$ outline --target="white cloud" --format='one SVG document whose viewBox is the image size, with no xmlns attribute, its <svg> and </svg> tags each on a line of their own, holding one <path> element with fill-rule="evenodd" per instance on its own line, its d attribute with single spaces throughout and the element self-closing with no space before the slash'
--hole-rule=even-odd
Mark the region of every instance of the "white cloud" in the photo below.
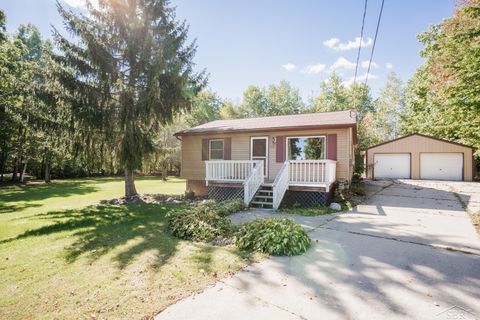
<svg viewBox="0 0 480 320">
<path fill-rule="evenodd" d="M 296 65 L 291 63 L 287 63 L 280 66 L 282 67 L 282 68 L 288 72 L 291 72 L 295 70 L 296 69 Z"/>
<path fill-rule="evenodd" d="M 366 61 L 362 61 L 360 65 L 362 66 L 360 67 L 367 69 L 369 64 L 369 60 L 364 60 Z M 378 64 L 372 61 L 371 63 L 371 67 L 376 68 L 380 67 L 379 66 Z"/>
<path fill-rule="evenodd" d="M 325 64 L 322 64 L 318 63 L 320 64 L 307 65 L 302 71 L 302 73 L 311 74 L 318 74 L 325 70 L 326 66 Z"/>
<path fill-rule="evenodd" d="M 392 63 L 387 62 L 385 65 L 386 68 L 389 69 L 393 69 L 393 67 L 394 67 Z"/>
<path fill-rule="evenodd" d="M 323 42 L 324 45 L 328 47 L 337 51 L 345 51 L 357 48 L 361 45 L 362 47 L 366 47 L 370 46 L 374 43 L 373 42 L 372 38 L 368 37 L 366 40 L 362 38 L 361 40 L 360 37 L 356 37 L 352 42 L 352 40 L 346 41 L 348 42 L 343 43 L 337 38 L 332 38 Z"/>
<path fill-rule="evenodd" d="M 336 38 L 331 38 L 331 39 L 324 41 L 323 44 L 328 47 L 334 49 L 338 44 L 339 42 L 340 44 L 340 39 Z"/>
<path fill-rule="evenodd" d="M 330 70 L 347 69 L 354 69 L 356 65 L 356 63 L 352 62 L 347 59 L 343 57 L 339 57 L 330 67 Z"/>
<path fill-rule="evenodd" d="M 357 76 L 356 81 L 356 83 L 362 83 L 366 80 L 367 74 L 367 73 L 362 74 L 364 75 Z M 346 86 L 350 86 L 353 84 L 354 78 L 355 77 L 350 77 L 350 78 L 344 81 L 343 84 Z M 368 80 L 373 80 L 377 78 L 377 76 L 371 73 L 368 76 Z"/>
</svg>

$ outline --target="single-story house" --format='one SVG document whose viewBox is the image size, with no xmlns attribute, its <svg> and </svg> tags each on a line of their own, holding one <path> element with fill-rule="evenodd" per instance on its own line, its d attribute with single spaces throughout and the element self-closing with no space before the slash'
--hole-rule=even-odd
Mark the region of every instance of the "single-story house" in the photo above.
<svg viewBox="0 0 480 320">
<path fill-rule="evenodd" d="M 437 180 L 472 181 L 474 173 L 474 160 L 473 155 L 475 148 L 465 145 L 417 133 L 415 133 L 373 146 L 365 150 L 366 166 L 366 174 L 367 178 L 421 179 Z"/>
<path fill-rule="evenodd" d="M 207 195 L 216 199 L 243 198 L 246 204 L 269 208 L 278 208 L 282 202 L 298 203 L 302 205 L 309 205 L 313 203 L 326 203 L 336 181 L 341 181 L 347 184 L 351 180 L 354 169 L 354 149 L 357 143 L 357 128 L 356 113 L 353 109 L 346 111 L 289 115 L 227 120 L 218 120 L 178 132 L 174 135 L 181 140 L 181 176 L 187 180 L 187 190 L 193 191 L 197 195 Z"/>
</svg>

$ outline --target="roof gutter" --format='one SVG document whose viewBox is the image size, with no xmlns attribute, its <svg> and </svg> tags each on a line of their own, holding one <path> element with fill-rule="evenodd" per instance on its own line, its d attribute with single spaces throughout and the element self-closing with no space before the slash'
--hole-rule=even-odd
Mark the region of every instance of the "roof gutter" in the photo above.
<svg viewBox="0 0 480 320">
<path fill-rule="evenodd" d="M 354 133 L 354 141 L 356 144 L 357 138 L 357 123 L 352 123 L 350 124 L 341 124 L 325 125 L 303 126 L 280 127 L 278 128 L 271 127 L 271 128 L 245 129 L 237 129 L 215 130 L 208 130 L 191 132 L 185 131 L 181 131 L 174 134 L 175 137 L 182 136 L 200 135 L 213 134 L 239 133 L 252 132 L 265 132 L 280 131 L 278 132 L 287 131 L 297 131 L 321 129 L 351 128 L 353 129 Z"/>
</svg>

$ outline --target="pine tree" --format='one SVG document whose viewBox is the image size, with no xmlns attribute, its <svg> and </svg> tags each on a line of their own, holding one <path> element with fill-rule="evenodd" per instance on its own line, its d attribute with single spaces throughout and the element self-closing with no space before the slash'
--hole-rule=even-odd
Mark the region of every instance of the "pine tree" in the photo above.
<svg viewBox="0 0 480 320">
<path fill-rule="evenodd" d="M 73 74 L 65 72 L 58 75 L 70 97 L 68 102 L 71 106 L 73 117 L 84 139 L 89 139 L 89 133 L 101 134 L 106 142 L 117 144 L 120 162 L 124 169 L 125 177 L 125 196 L 133 196 L 137 194 L 134 181 L 134 171 L 140 168 L 143 160 L 153 152 L 155 135 L 163 126 L 171 122 L 176 114 L 190 108 L 192 100 L 205 81 L 204 73 L 194 73 L 192 60 L 196 50 L 195 42 L 187 43 L 188 28 L 185 22 L 178 22 L 174 10 L 166 0 L 149 1 L 145 0 L 130 1 L 122 0 L 100 1 L 98 10 L 87 2 L 88 16 L 67 10 L 58 3 L 58 10 L 75 41 L 71 41 L 55 30 L 54 37 L 62 54 L 56 57 L 64 68 L 74 70 Z"/>
</svg>

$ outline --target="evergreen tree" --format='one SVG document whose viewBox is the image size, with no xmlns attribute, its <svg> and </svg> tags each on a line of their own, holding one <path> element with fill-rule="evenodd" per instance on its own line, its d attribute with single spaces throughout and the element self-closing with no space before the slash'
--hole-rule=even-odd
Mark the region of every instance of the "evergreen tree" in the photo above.
<svg viewBox="0 0 480 320">
<path fill-rule="evenodd" d="M 134 181 L 134 171 L 140 168 L 143 160 L 153 152 L 155 138 L 161 127 L 171 122 L 177 114 L 190 108 L 194 96 L 204 84 L 205 78 L 203 73 L 194 73 L 192 60 L 196 50 L 195 43 L 187 43 L 188 28 L 185 23 L 176 21 L 175 11 L 166 0 L 149 1 L 145 0 L 135 1 L 99 1 L 99 10 L 88 4 L 89 16 L 68 11 L 58 3 L 58 9 L 70 33 L 77 40 L 71 41 L 55 30 L 55 39 L 62 54 L 56 57 L 65 69 L 71 68 L 75 73 L 62 72 L 59 76 L 70 97 L 68 102 L 72 107 L 73 117 L 83 132 L 94 132 L 103 135 L 105 141 L 118 142 L 118 150 L 120 161 L 125 173 L 125 196 L 132 196 L 137 194 Z"/>
</svg>

